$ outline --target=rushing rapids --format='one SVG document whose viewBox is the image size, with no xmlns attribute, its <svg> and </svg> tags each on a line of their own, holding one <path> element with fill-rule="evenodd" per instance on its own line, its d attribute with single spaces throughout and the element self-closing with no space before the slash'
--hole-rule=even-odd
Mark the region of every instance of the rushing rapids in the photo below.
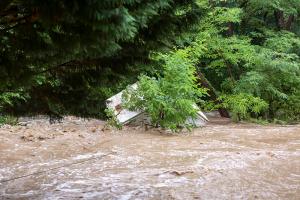
<svg viewBox="0 0 300 200">
<path fill-rule="evenodd" d="M 103 129 L 104 123 L 96 120 L 85 121 L 69 117 L 61 123 L 51 125 L 43 121 L 36 121 L 20 126 L 5 126 L 0 129 L 0 199 L 137 199 L 300 199 L 300 126 L 265 126 L 250 124 L 235 124 L 225 120 L 213 120 L 207 127 L 196 129 L 191 133 L 173 134 L 160 132 L 156 130 L 145 131 L 141 128 L 126 127 L 121 131 Z"/>
</svg>

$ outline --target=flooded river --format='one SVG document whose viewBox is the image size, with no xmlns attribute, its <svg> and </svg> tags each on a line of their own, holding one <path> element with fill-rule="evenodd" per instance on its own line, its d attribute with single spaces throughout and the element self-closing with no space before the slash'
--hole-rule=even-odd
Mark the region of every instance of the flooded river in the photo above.
<svg viewBox="0 0 300 200">
<path fill-rule="evenodd" d="M 130 200 L 135 199 L 161 199 L 165 200 L 178 199 L 186 200 L 193 199 L 300 199 L 300 126 L 263 126 L 251 124 L 234 124 L 224 120 L 213 120 L 207 127 L 197 129 L 190 133 L 174 135 L 153 130 L 145 131 L 141 128 L 125 127 L 123 131 L 111 130 L 103 130 L 103 122 L 95 120 L 85 121 L 73 119 L 67 119 L 64 123 L 50 125 L 44 122 L 37 122 L 26 126 L 6 127 L 0 128 L 0 199 L 99 199 L 103 200 L 110 199 Z"/>
</svg>

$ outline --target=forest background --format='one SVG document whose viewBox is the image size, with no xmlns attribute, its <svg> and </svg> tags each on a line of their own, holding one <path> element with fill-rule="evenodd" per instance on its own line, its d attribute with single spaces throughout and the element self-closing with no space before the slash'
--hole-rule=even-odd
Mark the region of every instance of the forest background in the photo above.
<svg viewBox="0 0 300 200">
<path fill-rule="evenodd" d="M 204 110 L 219 110 L 223 116 L 228 116 L 228 111 L 235 120 L 255 119 L 276 122 L 295 122 L 300 121 L 300 0 L 122 0 L 0 0 L 0 114 L 3 122 L 6 116 L 45 114 L 52 116 L 73 115 L 88 117 L 104 118 L 105 100 L 128 85 L 136 82 L 141 74 L 153 77 L 183 76 L 192 71 L 180 71 L 180 66 L 174 66 L 175 72 L 170 67 L 178 62 L 193 66 L 195 75 L 203 94 L 197 104 Z M 181 82 L 173 82 L 175 87 Z"/>
</svg>

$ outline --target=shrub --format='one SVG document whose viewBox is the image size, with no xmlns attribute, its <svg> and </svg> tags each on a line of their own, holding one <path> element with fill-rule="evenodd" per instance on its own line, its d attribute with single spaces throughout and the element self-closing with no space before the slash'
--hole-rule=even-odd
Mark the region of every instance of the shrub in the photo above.
<svg viewBox="0 0 300 200">
<path fill-rule="evenodd" d="M 243 93 L 239 93 L 241 94 L 225 95 L 224 95 L 219 98 L 222 102 L 221 106 L 231 111 L 233 120 L 236 121 L 244 120 L 246 119 L 250 119 L 251 115 L 252 114 L 257 115 L 268 108 L 268 104 L 265 101 L 258 97 L 255 97 L 249 94 Z"/>
<path fill-rule="evenodd" d="M 2 116 L 0 114 L 0 126 L 4 124 L 15 125 L 18 123 L 18 119 L 15 117 L 10 115 L 6 115 Z"/>
<path fill-rule="evenodd" d="M 152 124 L 165 128 L 169 128 L 173 131 L 178 131 L 184 128 L 188 128 L 190 131 L 191 125 L 185 121 L 189 118 L 196 119 L 198 110 L 195 105 L 199 102 L 199 97 L 203 96 L 206 92 L 203 88 L 198 87 L 196 81 L 194 64 L 188 57 L 188 52 L 184 50 L 178 50 L 178 51 L 165 55 L 160 55 L 163 62 L 163 74 L 157 78 L 149 77 L 145 75 L 140 75 L 137 89 L 127 88 L 123 95 L 123 103 L 124 107 L 133 110 L 143 110 L 150 116 Z"/>
</svg>

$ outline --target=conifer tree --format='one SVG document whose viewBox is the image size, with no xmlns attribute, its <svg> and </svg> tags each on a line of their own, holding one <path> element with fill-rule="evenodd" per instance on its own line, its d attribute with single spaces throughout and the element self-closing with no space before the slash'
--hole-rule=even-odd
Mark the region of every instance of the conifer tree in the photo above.
<svg viewBox="0 0 300 200">
<path fill-rule="evenodd" d="M 71 106 L 77 110 L 73 111 L 85 114 L 94 114 L 99 113 L 99 106 L 103 106 L 103 99 L 112 94 L 112 85 L 123 79 L 125 74 L 136 73 L 134 67 L 136 62 L 147 63 L 150 51 L 170 47 L 177 36 L 189 26 L 198 15 L 194 0 L 92 0 L 55 0 L 51 1 L 29 0 L 9 0 L 0 2 L 0 75 L 0 89 L 1 93 L 0 103 L 1 107 L 25 108 L 24 103 L 26 99 L 30 108 L 34 110 L 69 110 Z"/>
</svg>

